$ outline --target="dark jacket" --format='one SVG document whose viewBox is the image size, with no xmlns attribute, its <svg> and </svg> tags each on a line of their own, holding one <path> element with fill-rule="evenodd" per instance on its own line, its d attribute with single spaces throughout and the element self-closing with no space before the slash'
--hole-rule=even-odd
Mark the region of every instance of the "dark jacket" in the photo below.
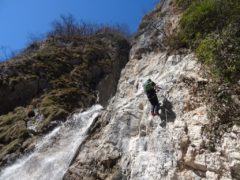
<svg viewBox="0 0 240 180">
<path fill-rule="evenodd" d="M 152 105 L 154 105 L 154 106 L 159 104 L 158 98 L 156 92 L 156 91 L 154 88 L 150 90 L 150 91 L 146 93 L 149 100 Z M 155 86 L 157 85 L 153 82 L 152 81 L 154 87 Z"/>
</svg>

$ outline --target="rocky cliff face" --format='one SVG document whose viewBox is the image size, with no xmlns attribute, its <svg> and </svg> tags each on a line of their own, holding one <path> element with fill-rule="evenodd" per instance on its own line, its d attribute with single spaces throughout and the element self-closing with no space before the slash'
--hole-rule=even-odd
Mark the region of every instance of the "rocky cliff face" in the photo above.
<svg viewBox="0 0 240 180">
<path fill-rule="evenodd" d="M 130 46 L 128 42 L 118 31 L 100 31 L 87 37 L 81 36 L 75 36 L 71 39 L 65 40 L 61 37 L 55 36 L 50 37 L 41 42 L 36 42 L 31 45 L 22 53 L 13 59 L 0 64 L 0 100 L 1 104 L 0 109 L 0 165 L 5 163 L 15 158 L 22 153 L 32 149 L 32 143 L 37 136 L 40 136 L 54 127 L 60 122 L 66 120 L 66 117 L 75 110 L 88 107 L 98 102 L 104 105 L 115 92 L 121 70 L 125 65 L 128 60 Z"/>
<path fill-rule="evenodd" d="M 215 105 L 208 102 L 207 95 L 207 90 L 212 81 L 206 74 L 205 69 L 197 60 L 194 53 L 176 54 L 171 54 L 164 45 L 167 35 L 178 25 L 179 17 L 182 15 L 176 9 L 170 0 L 163 1 L 154 11 L 145 17 L 132 47 L 130 59 L 121 74 L 117 89 L 117 93 L 89 133 L 89 136 L 81 146 L 78 154 L 75 160 L 70 167 L 64 178 L 65 180 L 72 179 L 94 180 L 99 179 L 136 179 L 142 180 L 171 179 L 225 179 L 240 179 L 240 127 L 236 124 L 228 128 L 228 130 L 222 132 L 218 142 L 212 142 L 206 131 L 209 127 L 214 128 L 209 115 L 209 108 Z M 160 117 L 151 117 L 150 112 L 150 105 L 143 91 L 142 84 L 148 77 L 153 80 L 163 89 L 157 94 L 161 104 Z M 239 102 L 239 96 L 235 96 L 235 100 Z"/>
</svg>

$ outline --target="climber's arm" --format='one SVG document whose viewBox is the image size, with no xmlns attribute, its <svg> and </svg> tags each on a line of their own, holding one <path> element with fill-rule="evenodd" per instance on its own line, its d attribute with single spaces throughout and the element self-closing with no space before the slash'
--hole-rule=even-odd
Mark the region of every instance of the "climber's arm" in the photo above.
<svg viewBox="0 0 240 180">
<path fill-rule="evenodd" d="M 160 86 L 156 85 L 155 85 L 154 89 L 158 92 L 161 88 L 162 89 Z"/>
</svg>

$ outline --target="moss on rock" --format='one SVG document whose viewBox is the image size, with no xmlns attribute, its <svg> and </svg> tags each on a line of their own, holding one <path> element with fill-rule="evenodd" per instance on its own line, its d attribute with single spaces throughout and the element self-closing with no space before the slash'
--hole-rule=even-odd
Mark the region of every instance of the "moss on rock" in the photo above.
<svg viewBox="0 0 240 180">
<path fill-rule="evenodd" d="M 69 41 L 64 41 L 59 37 L 49 37 L 47 40 L 37 43 L 37 46 L 31 45 L 21 54 L 11 60 L 0 64 L 0 99 L 1 103 L 0 112 L 0 142 L 1 146 L 0 153 L 0 161 L 8 154 L 16 151 L 21 152 L 27 147 L 32 138 L 29 134 L 27 127 L 28 121 L 32 122 L 36 121 L 38 115 L 43 115 L 44 118 L 37 122 L 37 131 L 33 134 L 38 135 L 48 131 L 56 125 L 55 121 L 61 121 L 65 120 L 69 113 L 77 109 L 87 107 L 95 103 L 97 98 L 96 88 L 101 80 L 111 74 L 115 80 L 109 83 L 115 86 L 121 70 L 127 62 L 130 48 L 129 43 L 123 36 L 116 32 L 99 32 L 88 37 L 89 38 L 74 37 Z"/>
<path fill-rule="evenodd" d="M 196 0 L 192 1 L 186 0 L 175 0 L 176 4 L 181 7 L 184 6 L 183 10 L 183 14 L 180 21 L 180 26 L 174 39 L 178 46 L 177 48 L 185 47 L 190 48 L 196 51 L 199 59 L 208 66 L 213 77 L 226 82 L 236 83 L 239 79 L 240 73 L 240 58 L 239 54 L 240 50 L 240 32 L 239 27 L 240 23 L 239 19 L 240 11 L 240 2 L 237 0 L 227 1 L 229 0 Z"/>
<path fill-rule="evenodd" d="M 26 126 L 26 122 L 25 122 L 28 118 L 27 116 L 26 109 L 21 107 L 16 109 L 12 112 L 9 113 L 5 115 L 0 116 L 0 143 L 4 145 L 3 146 L 0 150 L 0 160 L 2 160 L 6 154 L 12 153 L 13 152 L 21 147 L 21 143 L 26 139 L 29 137 L 28 131 Z"/>
<path fill-rule="evenodd" d="M 210 105 L 208 114 L 211 121 L 210 126 L 206 127 L 205 132 L 209 137 L 211 143 L 220 143 L 221 136 L 226 132 L 230 131 L 233 125 L 239 125 L 240 119 L 240 106 L 239 102 L 240 96 L 239 80 L 240 74 L 240 23 L 239 19 L 240 13 L 240 0 L 175 0 L 175 4 L 182 10 L 182 15 L 179 26 L 172 38 L 173 40 L 172 45 L 174 50 L 189 49 L 195 51 L 198 58 L 203 64 L 208 75 L 211 80 L 206 89 L 206 104 Z"/>
</svg>

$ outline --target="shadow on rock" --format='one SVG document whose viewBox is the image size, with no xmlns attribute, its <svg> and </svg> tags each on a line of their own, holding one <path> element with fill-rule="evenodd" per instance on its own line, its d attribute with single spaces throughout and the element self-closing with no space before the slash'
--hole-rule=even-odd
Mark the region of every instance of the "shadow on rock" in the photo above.
<svg viewBox="0 0 240 180">
<path fill-rule="evenodd" d="M 165 97 L 160 107 L 161 110 L 160 117 L 162 121 L 161 126 L 166 126 L 166 123 L 169 122 L 174 122 L 176 118 L 176 114 L 175 113 L 172 109 L 172 107 L 173 107 L 171 102 L 166 98 Z"/>
</svg>

